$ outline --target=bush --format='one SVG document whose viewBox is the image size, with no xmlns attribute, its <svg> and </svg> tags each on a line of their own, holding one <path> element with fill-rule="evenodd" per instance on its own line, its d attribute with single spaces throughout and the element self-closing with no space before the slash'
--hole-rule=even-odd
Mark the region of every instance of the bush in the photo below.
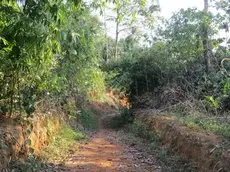
<svg viewBox="0 0 230 172">
<path fill-rule="evenodd" d="M 143 138 L 155 143 L 156 142 L 158 141 L 158 137 L 156 132 L 157 131 L 153 130 L 150 131 L 147 125 L 141 121 L 137 120 L 134 121 L 134 122 L 127 127 L 127 130 L 132 133 L 139 137 Z"/>
<path fill-rule="evenodd" d="M 131 110 L 127 108 L 123 108 L 125 109 L 120 109 L 120 113 L 119 115 L 112 118 L 109 122 L 108 126 L 111 128 L 117 129 L 122 127 L 125 126 L 125 125 L 133 122 L 133 116 Z"/>
<path fill-rule="evenodd" d="M 32 155 L 29 156 L 29 157 L 22 162 L 18 161 L 17 162 L 13 161 L 10 162 L 9 166 L 9 170 L 13 172 L 28 172 L 37 171 L 41 171 L 42 167 L 42 165 L 37 158 Z"/>
<path fill-rule="evenodd" d="M 91 111 L 87 110 L 81 110 L 79 118 L 80 122 L 80 123 L 83 127 L 84 129 L 89 130 L 93 130 L 98 129 L 98 121 L 95 114 L 94 115 Z"/>
</svg>

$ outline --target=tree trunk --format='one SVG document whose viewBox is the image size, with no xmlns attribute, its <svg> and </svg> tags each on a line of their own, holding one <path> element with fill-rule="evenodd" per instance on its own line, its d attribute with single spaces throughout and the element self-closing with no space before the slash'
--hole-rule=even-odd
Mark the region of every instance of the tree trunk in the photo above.
<svg viewBox="0 0 230 172">
<path fill-rule="evenodd" d="M 138 93 L 138 83 L 136 77 L 135 78 L 135 88 L 136 96 L 140 95 Z"/>
<path fill-rule="evenodd" d="M 104 11 L 104 26 L 105 32 L 106 46 L 106 55 L 105 62 L 107 63 L 109 56 L 109 48 L 107 34 L 107 30 L 106 17 L 105 8 Z"/>
<path fill-rule="evenodd" d="M 148 81 L 147 68 L 145 63 L 145 75 L 146 87 L 146 91 L 149 92 L 149 86 Z"/>
<path fill-rule="evenodd" d="M 212 71 L 211 58 L 211 52 L 212 50 L 211 45 L 209 40 L 208 27 L 206 23 L 205 22 L 204 20 L 203 27 L 203 31 L 202 35 L 203 39 L 203 55 L 205 62 L 206 68 L 206 72 L 208 73 Z M 208 15 L 208 9 L 209 5 L 208 0 L 204 0 L 204 11 L 205 15 Z"/>
<path fill-rule="evenodd" d="M 115 47 L 115 58 L 117 61 L 118 57 L 118 46 L 119 32 L 119 9 L 117 9 L 116 25 L 116 32 Z"/>
</svg>

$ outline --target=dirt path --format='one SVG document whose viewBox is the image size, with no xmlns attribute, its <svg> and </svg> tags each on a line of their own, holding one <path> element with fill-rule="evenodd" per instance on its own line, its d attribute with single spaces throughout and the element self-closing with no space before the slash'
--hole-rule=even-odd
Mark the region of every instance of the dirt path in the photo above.
<svg viewBox="0 0 230 172">
<path fill-rule="evenodd" d="M 78 147 L 78 151 L 74 152 L 65 163 L 64 165 L 57 166 L 51 170 L 48 169 L 44 171 L 60 171 L 81 172 L 160 172 L 161 170 L 157 164 L 155 159 L 153 155 L 146 154 L 137 149 L 135 145 L 124 145 L 119 139 L 119 137 L 116 131 L 109 130 L 105 129 L 101 129 L 101 130 L 95 133 L 88 141 L 89 142 L 81 143 Z"/>
</svg>

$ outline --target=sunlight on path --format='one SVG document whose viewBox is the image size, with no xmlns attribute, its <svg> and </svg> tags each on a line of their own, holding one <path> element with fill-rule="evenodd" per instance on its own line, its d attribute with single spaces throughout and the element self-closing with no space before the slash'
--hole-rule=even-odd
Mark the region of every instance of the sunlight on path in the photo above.
<svg viewBox="0 0 230 172">
<path fill-rule="evenodd" d="M 93 137 L 88 144 L 82 145 L 78 148 L 80 152 L 76 152 L 76 154 L 72 156 L 66 164 L 66 166 L 70 167 L 75 171 L 116 171 L 120 169 L 126 167 L 122 165 L 121 154 L 121 147 L 112 143 L 104 138 L 108 133 L 104 130 L 100 132 L 99 132 L 93 136 Z"/>
</svg>

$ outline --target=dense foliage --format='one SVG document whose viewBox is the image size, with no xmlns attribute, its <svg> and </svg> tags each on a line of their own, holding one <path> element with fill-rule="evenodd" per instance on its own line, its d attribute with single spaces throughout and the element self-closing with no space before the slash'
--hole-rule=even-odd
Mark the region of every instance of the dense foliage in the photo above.
<svg viewBox="0 0 230 172">
<path fill-rule="evenodd" d="M 122 52 L 123 56 L 118 60 L 112 60 L 104 65 L 104 70 L 108 72 L 107 80 L 110 85 L 120 90 L 137 96 L 152 92 L 155 96 L 151 98 L 159 102 L 161 97 L 165 96 L 166 101 L 172 101 L 171 105 L 178 103 L 192 97 L 198 100 L 202 100 L 207 110 L 213 112 L 229 110 L 230 100 L 229 73 L 229 65 L 228 60 L 223 61 L 224 58 L 228 58 L 230 53 L 228 47 L 229 45 L 224 38 L 220 37 L 219 34 L 223 25 L 223 17 L 226 21 L 226 15 L 230 12 L 226 10 L 225 13 L 219 13 L 215 15 L 211 13 L 205 13 L 196 9 L 182 9 L 168 20 L 163 22 L 157 29 L 157 33 L 152 41 L 150 46 L 144 47 L 136 42 L 135 35 L 131 35 L 124 40 L 120 40 L 120 46 L 124 47 Z M 209 29 L 208 36 L 210 43 L 210 49 L 208 50 L 211 55 L 211 71 L 207 71 L 206 60 L 204 57 L 205 48 L 203 40 L 203 30 L 204 26 Z M 215 5 L 219 10 L 219 2 Z M 168 104 L 164 101 L 160 103 Z M 168 94 L 164 95 L 165 91 Z M 162 106 L 158 104 L 157 107 Z"/>
<path fill-rule="evenodd" d="M 0 114 L 26 113 L 29 115 L 34 112 L 39 102 L 46 102 L 42 104 L 49 104 L 66 103 L 70 97 L 77 99 L 81 94 L 81 99 L 90 97 L 99 98 L 104 92 L 104 85 L 103 74 L 98 67 L 98 58 L 100 54 L 100 47 L 95 47 L 100 41 L 98 33 L 100 33 L 100 28 L 98 19 L 92 16 L 90 11 L 86 8 L 86 4 L 76 1 L 51 1 L 43 0 L 39 1 L 33 0 L 18 1 L 10 0 L 4 0 L 0 2 L 0 90 Z"/>
<path fill-rule="evenodd" d="M 205 106 L 222 111 L 229 109 L 229 60 L 223 58 L 229 58 L 229 40 L 218 35 L 221 30 L 229 32 L 229 4 L 222 0 L 218 0 L 214 5 L 219 12 L 213 13 L 209 12 L 207 6 L 202 10 L 193 9 L 181 10 L 173 15 L 169 20 L 161 20 L 159 26 L 154 29 L 155 13 L 158 9 L 157 5 L 146 0 L 138 1 L 109 1 L 105 0 L 95 1 L 88 1 L 70 0 L 66 1 L 56 0 L 43 0 L 39 1 L 33 0 L 1 0 L 0 6 L 0 114 L 24 114 L 31 115 L 38 107 L 48 109 L 55 107 L 63 107 L 71 116 L 76 114 L 73 107 L 88 99 L 102 99 L 105 91 L 104 79 L 106 79 L 107 85 L 125 92 L 133 96 L 143 95 L 151 92 L 158 96 L 168 88 L 177 89 L 179 97 L 174 97 L 174 103 L 187 98 L 191 95 L 196 99 L 206 101 Z M 117 26 L 114 38 L 109 38 L 106 26 L 109 19 Z M 113 11 L 114 15 L 107 19 L 106 12 Z M 99 18 L 95 10 L 99 10 L 104 19 Z M 118 36 L 121 32 L 127 32 L 122 36 Z M 139 28 L 140 25 L 146 28 Z"/>
</svg>

